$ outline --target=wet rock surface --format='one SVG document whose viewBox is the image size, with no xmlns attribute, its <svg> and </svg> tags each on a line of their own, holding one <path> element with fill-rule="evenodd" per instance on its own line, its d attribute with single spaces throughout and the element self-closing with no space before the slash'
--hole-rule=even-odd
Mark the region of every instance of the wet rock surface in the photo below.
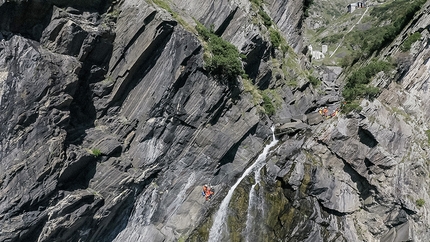
<svg viewBox="0 0 430 242">
<path fill-rule="evenodd" d="M 269 1 L 262 6 L 289 44 L 290 53 L 273 47 L 264 24 L 256 18 L 255 3 L 240 1 L 205 2 L 202 6 L 186 0 L 176 2 L 167 8 L 143 1 L 126 0 L 122 1 L 47 1 L 0 1 L 0 185 L 0 241 L 148 241 L 207 241 L 216 210 L 231 186 L 271 140 L 271 126 L 276 126 L 276 137 L 281 141 L 271 152 L 261 173 L 261 182 L 253 187 L 261 208 L 251 212 L 262 219 L 252 223 L 248 234 L 244 236 L 250 189 L 255 182 L 252 175 L 244 179 L 233 196 L 227 223 L 231 231 L 224 239 L 232 242 L 254 237 L 258 241 L 397 241 L 429 237 L 427 218 L 428 138 L 428 50 L 427 46 L 429 19 L 420 14 L 406 31 L 413 32 L 421 30 L 424 37 L 414 45 L 409 69 L 401 69 L 401 78 L 396 81 L 383 77 L 374 82 L 386 88 L 376 100 L 363 100 L 361 113 L 325 118 L 317 111 L 327 105 L 331 111 L 340 106 L 339 67 L 323 67 L 316 72 L 322 82 L 320 86 L 314 86 L 299 72 L 309 64 L 301 54 L 301 30 L 303 3 L 299 1 Z M 264 98 L 258 103 L 242 77 L 230 82 L 209 72 L 205 63 L 205 44 L 196 33 L 194 18 L 234 45 L 243 55 L 245 73 L 259 91 L 272 99 L 277 112 L 271 116 L 262 109 Z M 217 194 L 207 203 L 201 194 L 201 185 L 206 183 L 214 187 Z M 395 43 L 383 53 L 388 56 L 399 50 Z M 278 63 L 285 57 L 296 61 L 286 69 L 287 63 Z"/>
</svg>

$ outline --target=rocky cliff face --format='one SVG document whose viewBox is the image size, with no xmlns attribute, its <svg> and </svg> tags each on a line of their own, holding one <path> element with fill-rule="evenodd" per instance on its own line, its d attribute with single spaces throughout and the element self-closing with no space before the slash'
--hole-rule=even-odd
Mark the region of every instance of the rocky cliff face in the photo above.
<svg viewBox="0 0 430 242">
<path fill-rule="evenodd" d="M 339 105 L 340 67 L 323 67 L 313 70 L 302 55 L 301 33 L 303 1 L 210 1 L 200 4 L 187 0 L 174 2 L 126 0 L 122 1 L 0 1 L 0 120 L 0 186 L 0 241 L 149 241 L 207 241 L 215 212 L 231 186 L 261 151 L 271 136 L 270 126 L 276 124 L 279 144 L 270 154 L 259 185 L 254 187 L 261 205 L 257 212 L 250 210 L 248 194 L 254 181 L 251 176 L 244 179 L 234 194 L 226 223 L 229 232 L 223 232 L 223 241 L 237 241 L 252 237 L 260 241 L 400 241 L 405 238 L 419 240 L 428 236 L 427 204 L 416 205 L 418 200 L 429 201 L 426 187 L 428 174 L 427 153 L 428 142 L 427 93 L 427 43 L 428 31 L 427 6 L 391 47 L 385 50 L 385 55 L 395 55 L 408 33 L 420 31 L 423 38 L 412 47 L 407 68 L 402 68 L 388 76 L 380 75 L 374 83 L 386 88 L 376 101 L 363 101 L 364 110 L 358 114 L 324 119 L 314 110 L 327 104 L 332 109 Z M 195 30 L 196 20 L 233 45 L 243 54 L 243 66 L 247 75 L 233 80 L 211 73 L 207 67 L 208 45 Z M 201 186 L 204 182 L 213 185 L 217 194 L 209 203 L 201 195 Z M 322 85 L 312 85 L 306 77 L 312 74 L 321 76 Z M 257 215 L 256 224 L 246 226 L 246 215 L 251 212 Z M 277 45 L 275 32 L 283 37 Z M 275 114 L 268 112 L 270 105 L 277 110 Z"/>
</svg>

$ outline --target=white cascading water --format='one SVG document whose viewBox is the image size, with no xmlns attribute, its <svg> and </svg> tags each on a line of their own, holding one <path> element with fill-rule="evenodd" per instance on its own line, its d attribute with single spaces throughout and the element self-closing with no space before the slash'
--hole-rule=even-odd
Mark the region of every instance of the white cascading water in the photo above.
<svg viewBox="0 0 430 242">
<path fill-rule="evenodd" d="M 255 185 L 260 184 L 261 176 L 261 170 L 264 166 L 264 165 L 263 161 L 262 163 L 258 164 L 254 173 L 254 178 L 255 182 L 251 187 L 249 194 L 248 202 L 247 217 L 245 231 L 246 231 L 245 236 L 246 234 L 246 242 L 251 241 L 253 239 L 248 237 L 252 235 L 253 223 L 255 220 L 256 215 L 259 209 L 263 209 L 257 205 L 262 205 L 257 202 L 258 198 L 258 195 L 256 195 Z M 253 214 L 253 211 L 255 211 L 255 214 Z"/>
<path fill-rule="evenodd" d="M 278 140 L 276 140 L 274 133 L 274 127 L 272 127 L 272 133 L 273 139 L 271 143 L 265 147 L 262 153 L 258 157 L 254 163 L 248 168 L 245 171 L 242 175 L 237 181 L 230 189 L 228 193 L 221 203 L 221 204 L 217 212 L 212 226 L 210 230 L 208 242 L 219 242 L 221 239 L 223 227 L 227 224 L 225 220 L 227 215 L 229 203 L 236 188 L 244 178 L 257 168 L 259 174 L 267 155 L 270 149 L 277 144 Z"/>
</svg>

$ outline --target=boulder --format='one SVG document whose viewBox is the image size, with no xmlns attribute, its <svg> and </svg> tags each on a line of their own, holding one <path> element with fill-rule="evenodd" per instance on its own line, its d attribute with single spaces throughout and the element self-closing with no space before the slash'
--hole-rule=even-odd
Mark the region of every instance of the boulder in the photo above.
<svg viewBox="0 0 430 242">
<path fill-rule="evenodd" d="M 317 112 L 314 112 L 307 114 L 307 123 L 310 125 L 315 125 L 320 123 L 324 121 L 325 118 L 319 113 Z"/>
<path fill-rule="evenodd" d="M 282 124 L 281 126 L 277 127 L 276 126 L 276 131 L 277 135 L 282 134 L 291 134 L 295 133 L 300 130 L 303 130 L 308 128 L 308 125 L 300 121 L 301 122 L 293 122 Z"/>
<path fill-rule="evenodd" d="M 416 239 L 414 235 L 414 233 L 413 222 L 409 221 L 406 222 L 393 228 L 392 228 L 385 234 L 381 237 L 381 242 L 398 242 L 409 241 L 413 241 Z"/>
</svg>

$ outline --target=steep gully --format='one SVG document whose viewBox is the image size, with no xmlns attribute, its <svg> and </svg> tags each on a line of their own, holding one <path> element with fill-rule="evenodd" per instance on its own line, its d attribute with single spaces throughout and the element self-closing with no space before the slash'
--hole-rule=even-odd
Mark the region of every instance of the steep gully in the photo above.
<svg viewBox="0 0 430 242">
<path fill-rule="evenodd" d="M 256 183 L 251 187 L 251 191 L 249 193 L 249 208 L 255 205 L 250 203 L 253 201 L 252 196 L 254 196 L 254 189 L 255 185 L 259 182 L 258 178 L 262 168 L 264 166 L 264 162 L 271 148 L 275 146 L 278 142 L 275 137 L 274 132 L 274 127 L 272 127 L 272 142 L 265 147 L 263 151 L 258 157 L 254 163 L 248 168 L 245 171 L 242 175 L 230 189 L 228 193 L 221 203 L 219 208 L 215 215 L 215 219 L 213 224 L 210 230 L 209 237 L 209 242 L 215 242 L 219 241 L 222 237 L 223 232 L 228 232 L 228 228 L 225 228 L 226 223 L 226 219 L 228 212 L 228 207 L 231 199 L 235 190 L 242 180 L 252 172 L 254 171 L 256 179 Z M 251 223 L 247 221 L 247 225 L 246 229 L 249 229 L 248 224 Z M 247 217 L 247 220 L 253 218 Z M 248 214 L 249 216 L 249 209 Z"/>
</svg>

